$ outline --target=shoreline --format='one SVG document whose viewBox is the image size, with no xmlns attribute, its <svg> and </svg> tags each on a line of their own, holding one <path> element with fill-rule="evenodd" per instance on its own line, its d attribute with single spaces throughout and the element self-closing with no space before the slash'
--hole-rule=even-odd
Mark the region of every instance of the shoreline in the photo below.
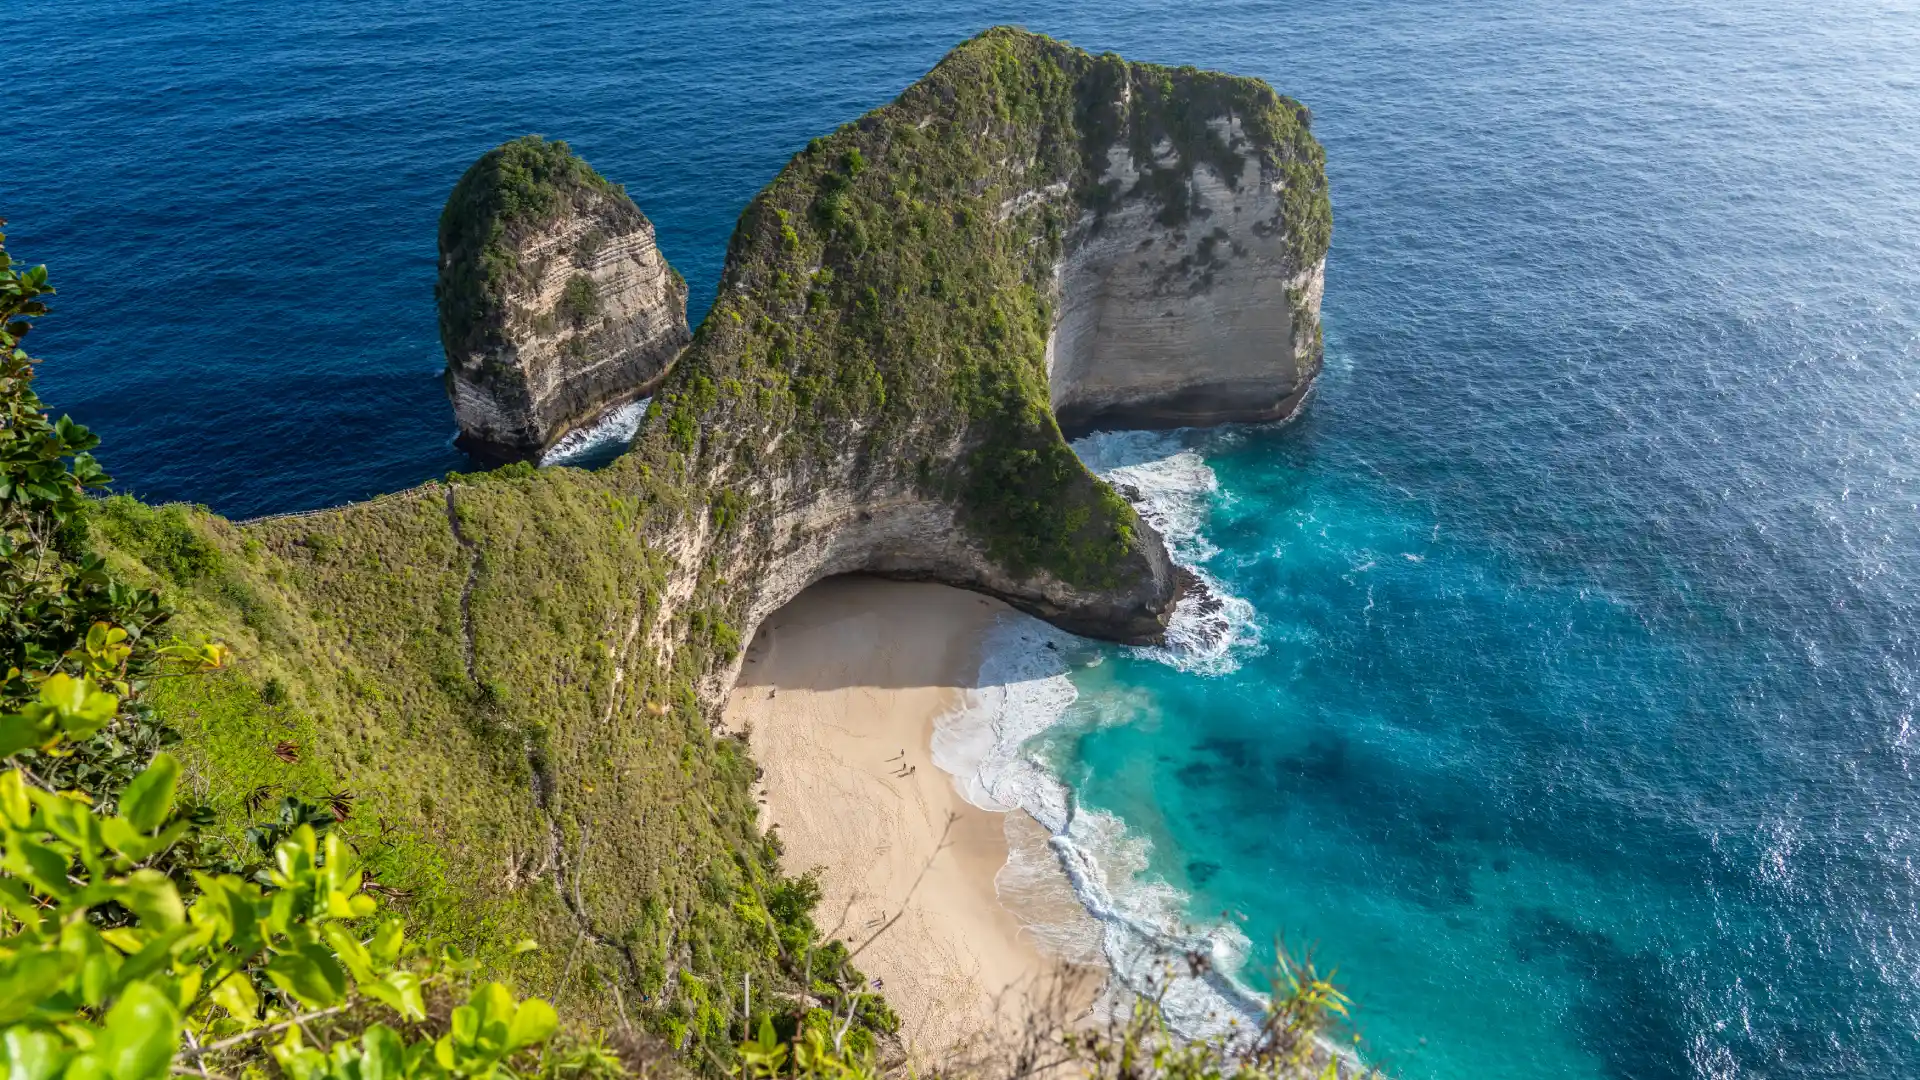
<svg viewBox="0 0 1920 1080">
<path fill-rule="evenodd" d="M 997 880 L 1008 864 L 1010 829 L 1017 841 L 1040 828 L 1021 811 L 993 812 L 968 803 L 931 755 L 937 720 L 971 704 L 986 633 L 1009 608 L 999 600 L 941 585 L 845 576 L 815 584 L 765 621 L 750 647 L 724 713 L 727 730 L 748 732 L 751 751 L 762 772 L 757 790 L 766 828 L 778 828 L 789 873 L 818 872 L 823 895 L 815 917 L 823 933 L 862 950 L 854 963 L 871 978 L 900 1018 L 900 1040 L 915 1057 L 938 1057 L 1024 1021 L 1028 997 L 1046 995 L 1068 964 L 1042 947 L 1029 927 L 1066 915 L 1061 900 L 1086 917 L 1061 874 L 1056 897 L 1022 895 L 1017 912 L 1002 900 Z"/>
</svg>

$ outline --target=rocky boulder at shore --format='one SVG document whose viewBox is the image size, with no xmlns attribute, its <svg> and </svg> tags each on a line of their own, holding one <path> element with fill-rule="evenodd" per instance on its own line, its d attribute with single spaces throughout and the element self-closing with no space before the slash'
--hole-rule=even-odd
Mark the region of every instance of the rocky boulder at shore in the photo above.
<svg viewBox="0 0 1920 1080">
<path fill-rule="evenodd" d="M 436 292 L 447 364 L 446 383 L 459 424 L 459 446 L 489 463 L 535 458 L 567 433 L 652 390 L 690 339 L 686 318 L 686 284 L 658 250 L 653 225 L 621 189 L 609 183 L 561 143 L 527 135 L 486 153 L 459 180 L 442 214 L 439 233 L 440 269 Z"/>
</svg>

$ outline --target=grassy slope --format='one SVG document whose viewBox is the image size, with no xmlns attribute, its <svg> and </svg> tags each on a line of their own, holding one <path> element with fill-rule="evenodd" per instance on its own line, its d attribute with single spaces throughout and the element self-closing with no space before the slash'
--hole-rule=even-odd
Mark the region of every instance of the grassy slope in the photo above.
<svg viewBox="0 0 1920 1080">
<path fill-rule="evenodd" d="M 1302 258 L 1324 252 L 1325 180 L 1302 111 L 1258 82 L 1100 60 L 1040 37 L 994 30 L 960 48 L 898 101 L 813 144 L 741 216 L 719 300 L 667 387 L 636 451 L 601 472 L 514 469 L 427 486 L 336 512 L 236 526 L 204 512 L 111 499 L 94 518 L 95 540 L 131 578 L 164 584 L 189 634 L 226 640 L 244 660 L 233 674 L 168 684 L 158 704 L 183 733 L 195 780 L 236 836 L 249 819 L 248 792 L 353 793 L 348 833 L 423 931 L 480 955 L 490 968 L 601 1023 L 620 1011 L 674 1037 L 693 1036 L 724 1059 L 744 974 L 765 989 L 794 986 L 777 958 L 807 930 L 776 870 L 776 844 L 758 833 L 745 748 L 706 726 L 771 534 L 766 478 L 856 484 L 909 469 L 914 484 L 960 500 L 969 528 L 1009 567 L 1098 584 L 1132 544 L 1133 512 L 1073 459 L 1047 410 L 1043 357 L 1049 268 L 1080 209 L 1177 190 L 1167 177 L 1145 192 L 1102 191 L 1093 168 L 1110 141 L 1168 138 L 1200 155 L 1230 152 L 1205 142 L 1204 116 L 1231 106 L 1263 134 L 1253 151 L 1299 181 Z M 1001 221 L 1003 201 L 1053 183 L 1063 192 Z M 1111 107 L 1121 81 L 1131 83 L 1132 116 Z M 512 944 L 531 936 L 543 949 L 516 955 Z M 294 763 L 274 753 L 281 742 L 298 744 Z"/>
</svg>

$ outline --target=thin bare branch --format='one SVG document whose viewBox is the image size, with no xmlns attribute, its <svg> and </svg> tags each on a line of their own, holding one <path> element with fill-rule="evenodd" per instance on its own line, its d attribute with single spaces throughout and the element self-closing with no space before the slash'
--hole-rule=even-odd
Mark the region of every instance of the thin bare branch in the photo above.
<svg viewBox="0 0 1920 1080">
<path fill-rule="evenodd" d="M 302 1026 L 307 1022 L 327 1018 L 347 1011 L 357 1004 L 356 999 L 334 1007 L 293 1016 L 285 1020 L 248 1031 L 211 1044 L 196 1048 L 189 1048 L 181 1051 L 182 1056 L 197 1058 L 206 1055 L 218 1053 L 269 1035 L 279 1033 L 295 1026 Z"/>
</svg>

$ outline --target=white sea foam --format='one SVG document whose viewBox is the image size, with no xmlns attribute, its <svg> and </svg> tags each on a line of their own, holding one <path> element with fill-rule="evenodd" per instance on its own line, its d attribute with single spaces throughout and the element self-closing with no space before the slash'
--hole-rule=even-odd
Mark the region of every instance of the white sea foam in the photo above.
<svg viewBox="0 0 1920 1080">
<path fill-rule="evenodd" d="M 1218 479 L 1184 432 L 1097 432 L 1074 442 L 1074 448 L 1089 468 L 1115 486 L 1166 541 L 1173 560 L 1194 575 L 1199 585 L 1176 609 L 1168 627 L 1166 645 L 1133 648 L 1131 653 L 1184 671 L 1213 676 L 1237 670 L 1243 657 L 1260 651 L 1260 633 L 1253 604 L 1229 592 L 1205 567 L 1221 550 L 1203 534 L 1208 516 L 1219 495 Z"/>
<path fill-rule="evenodd" d="M 1087 467 L 1120 490 L 1167 541 L 1172 556 L 1183 565 L 1197 565 L 1209 560 L 1220 551 L 1201 533 L 1219 484 L 1212 470 L 1179 432 L 1096 432 L 1074 442 L 1073 447 Z"/>
<path fill-rule="evenodd" d="M 612 409 L 590 426 L 569 432 L 544 453 L 539 461 L 542 466 L 565 465 L 577 462 L 612 444 L 631 442 L 644 419 L 651 398 L 642 398 Z"/>
<path fill-rule="evenodd" d="M 1177 976 L 1164 991 L 1163 1004 L 1174 1029 L 1189 1038 L 1214 1034 L 1257 1017 L 1265 1001 L 1232 979 L 1250 952 L 1250 942 L 1232 923 L 1194 928 L 1186 920 L 1187 895 L 1148 872 L 1149 841 L 1112 815 L 1083 807 L 1043 758 L 1035 737 L 1067 721 L 1099 722 L 1097 713 L 1075 706 L 1078 695 L 1068 671 L 1101 663 L 1103 648 L 1024 615 L 1008 614 L 988 630 L 977 683 L 961 707 L 936 720 L 932 759 L 955 779 L 967 801 L 991 810 L 1022 809 L 1049 832 L 1053 861 L 1097 926 L 1098 947 L 1123 993 L 1153 993 L 1172 971 Z M 1164 646 L 1129 649 L 1132 655 L 1205 676 L 1230 671 L 1260 643 L 1253 605 L 1227 592 L 1202 566 L 1219 552 L 1202 533 L 1219 484 L 1201 456 L 1179 433 L 1098 433 L 1074 444 L 1091 469 L 1113 483 L 1166 539 L 1171 555 L 1201 583 L 1177 608 Z M 1083 927 L 1061 927 L 1054 943 L 1042 929 L 1035 935 L 1069 957 L 1089 951 Z M 1029 851 L 1003 874 L 1002 888 L 1017 888 L 1040 868 Z M 1189 956 L 1206 956 L 1205 973 L 1195 978 Z"/>
</svg>

